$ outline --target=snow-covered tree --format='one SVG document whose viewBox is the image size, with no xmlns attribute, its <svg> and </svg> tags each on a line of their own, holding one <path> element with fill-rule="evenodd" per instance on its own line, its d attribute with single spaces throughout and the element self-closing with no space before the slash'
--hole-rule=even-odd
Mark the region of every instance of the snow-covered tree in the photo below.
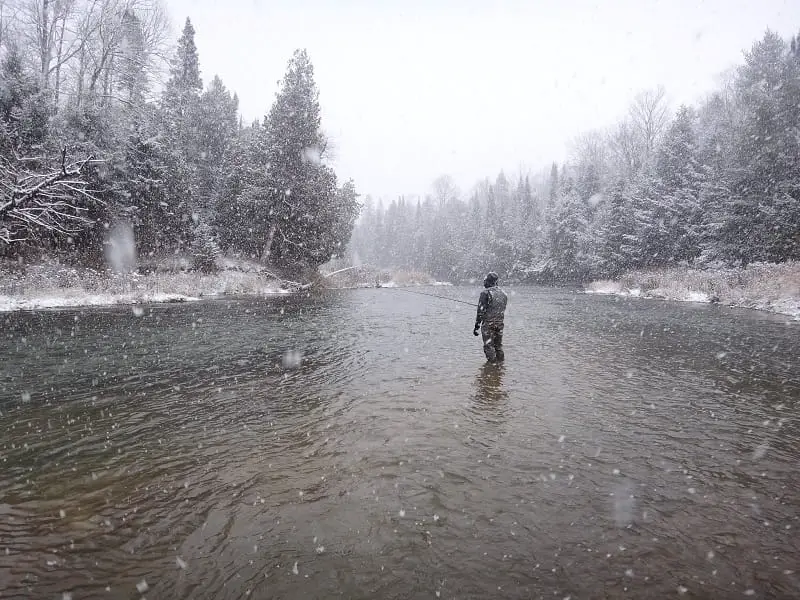
<svg viewBox="0 0 800 600">
<path fill-rule="evenodd" d="M 335 173 L 324 162 L 327 141 L 321 130 L 319 101 L 312 64 L 305 50 L 297 50 L 290 61 L 280 89 L 265 121 L 266 162 L 267 172 L 258 194 L 259 210 L 269 225 L 267 236 L 261 240 L 263 246 L 262 256 L 278 263 L 315 266 L 327 261 L 347 240 L 340 237 L 348 227 L 342 224 L 352 223 L 357 215 L 357 203 L 352 186 L 338 192 Z"/>
<path fill-rule="evenodd" d="M 201 208 L 207 212 L 212 208 L 212 200 L 216 197 L 224 175 L 223 160 L 238 134 L 238 97 L 228 91 L 220 78 L 216 76 L 200 98 L 198 116 L 198 128 L 196 141 L 199 149 L 198 162 L 198 180 L 199 192 L 203 200 Z"/>
<path fill-rule="evenodd" d="M 704 175 L 699 156 L 696 129 L 697 116 L 693 109 L 683 106 L 665 133 L 662 141 L 655 153 L 653 172 L 655 178 L 654 193 L 649 197 L 651 217 L 654 221 L 652 231 L 646 237 L 647 245 L 655 250 L 650 255 L 657 255 L 667 264 L 683 261 L 693 261 L 700 253 L 702 214 L 700 203 L 700 193 L 703 183 Z"/>
<path fill-rule="evenodd" d="M 118 166 L 116 177 L 121 183 L 119 207 L 114 217 L 128 220 L 134 229 L 137 246 L 141 255 L 156 255 L 168 251 L 187 247 L 191 238 L 192 212 L 190 204 L 193 187 L 190 182 L 191 173 L 187 168 L 185 162 L 154 125 L 143 124 L 135 129 L 128 140 L 124 159 Z"/>
<path fill-rule="evenodd" d="M 757 260 L 777 261 L 800 256 L 798 244 L 798 202 L 800 198 L 800 141 L 798 134 L 800 111 L 797 100 L 800 89 L 796 56 L 782 38 L 768 30 L 745 56 L 745 63 L 738 71 L 736 81 L 737 98 L 742 110 L 742 119 L 736 131 L 735 179 L 731 201 L 720 229 L 722 240 L 728 249 L 729 258 L 745 263 Z"/>
<path fill-rule="evenodd" d="M 195 229 L 191 250 L 194 268 L 203 273 L 212 273 L 218 270 L 218 260 L 221 253 L 212 229 L 210 225 L 201 221 Z"/>
<path fill-rule="evenodd" d="M 198 51 L 195 42 L 195 30 L 189 18 L 187 18 L 174 56 L 170 66 L 170 77 L 166 84 L 161 100 L 161 116 L 166 139 L 184 159 L 190 168 L 196 167 L 201 151 L 198 141 L 200 130 L 200 97 L 203 86 L 200 75 Z"/>
</svg>

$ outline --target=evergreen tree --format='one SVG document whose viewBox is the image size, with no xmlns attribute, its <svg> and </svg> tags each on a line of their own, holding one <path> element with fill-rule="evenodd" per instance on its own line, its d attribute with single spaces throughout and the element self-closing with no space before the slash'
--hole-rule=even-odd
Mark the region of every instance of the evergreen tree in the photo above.
<svg viewBox="0 0 800 600">
<path fill-rule="evenodd" d="M 357 203 L 351 186 L 343 192 L 338 192 L 335 173 L 323 162 L 326 140 L 320 129 L 320 111 L 317 90 L 313 75 L 313 67 L 305 50 L 297 50 L 291 60 L 280 90 L 266 120 L 266 145 L 267 181 L 261 192 L 262 205 L 260 209 L 268 214 L 270 229 L 264 244 L 264 255 L 279 263 L 290 265 L 316 266 L 326 261 L 341 248 L 344 240 L 336 236 L 344 232 L 348 223 L 352 224 L 357 214 Z"/>
<path fill-rule="evenodd" d="M 46 92 L 42 91 L 35 76 L 27 71 L 22 54 L 16 44 L 9 44 L 0 64 L 0 118 L 6 127 L 6 132 L 0 144 L 6 144 L 24 152 L 45 143 L 49 130 L 50 111 Z"/>
<path fill-rule="evenodd" d="M 233 144 L 238 132 L 238 97 L 234 94 L 230 94 L 219 77 L 215 76 L 208 88 L 200 98 L 198 109 L 199 121 L 201 126 L 198 130 L 197 141 L 199 153 L 197 164 L 197 170 L 199 193 L 202 199 L 202 210 L 207 211 L 211 209 L 213 199 L 218 198 L 218 189 L 222 183 L 225 168 L 223 162 L 229 147 Z"/>
<path fill-rule="evenodd" d="M 588 206 L 579 196 L 576 190 L 569 190 L 555 213 L 548 236 L 550 241 L 549 255 L 552 261 L 554 275 L 562 281 L 579 280 L 585 275 L 585 265 L 581 252 L 585 248 L 590 219 Z"/>
<path fill-rule="evenodd" d="M 152 256 L 166 251 L 187 247 L 191 237 L 191 211 L 189 205 L 191 197 L 190 173 L 181 159 L 167 143 L 144 124 L 140 124 L 133 131 L 128 142 L 124 159 L 114 179 L 121 181 L 121 202 L 116 216 L 129 221 L 133 227 L 138 251 L 142 256 Z"/>
<path fill-rule="evenodd" d="M 768 30 L 763 39 L 755 44 L 750 52 L 745 55 L 745 63 L 737 73 L 736 90 L 744 114 L 736 136 L 736 158 L 737 176 L 734 186 L 734 196 L 721 229 L 721 234 L 730 258 L 746 263 L 756 260 L 776 261 L 798 256 L 797 235 L 797 214 L 800 148 L 797 130 L 800 109 L 797 102 L 798 92 L 796 61 L 783 39 Z M 743 239 L 749 240 L 749 244 L 740 244 Z"/>
<path fill-rule="evenodd" d="M 610 188 L 608 195 L 608 202 L 605 208 L 604 216 L 599 225 L 601 243 L 599 249 L 599 264 L 598 275 L 614 278 L 619 277 L 627 271 L 639 267 L 642 263 L 642 241 L 639 236 L 635 215 L 638 211 L 636 206 L 637 188 L 640 184 L 638 179 L 630 182 L 619 181 Z"/>
<path fill-rule="evenodd" d="M 219 267 L 217 262 L 220 256 L 220 250 L 215 238 L 212 228 L 204 222 L 200 222 L 194 232 L 194 236 L 192 247 L 193 266 L 197 270 L 204 273 L 212 273 L 217 271 Z"/>
<path fill-rule="evenodd" d="M 169 79 L 166 84 L 161 101 L 161 108 L 165 131 L 169 142 L 188 164 L 190 168 L 197 164 L 200 153 L 198 139 L 199 135 L 200 97 L 203 85 L 200 75 L 198 54 L 194 39 L 195 31 L 189 18 L 187 18 L 182 34 L 178 41 L 177 51 L 171 62 Z"/>
<path fill-rule="evenodd" d="M 559 177 L 557 164 L 554 162 L 551 167 L 549 180 L 548 199 L 547 209 L 549 211 L 553 209 L 559 196 L 560 189 L 559 188 Z"/>
<path fill-rule="evenodd" d="M 656 180 L 654 202 L 654 217 L 663 221 L 664 239 L 657 241 L 666 260 L 671 263 L 682 261 L 693 261 L 700 253 L 702 214 L 699 198 L 705 174 L 700 163 L 696 129 L 697 114 L 690 108 L 683 106 L 679 110 L 675 119 L 667 130 L 655 156 L 654 173 Z"/>
<path fill-rule="evenodd" d="M 131 10 L 126 8 L 122 13 L 121 40 L 119 55 L 119 77 L 116 83 L 119 92 L 128 107 L 137 107 L 142 105 L 148 85 L 146 70 L 147 59 L 145 48 L 145 35 L 140 18 Z"/>
<path fill-rule="evenodd" d="M 266 154 L 263 128 L 258 122 L 239 131 L 235 138 L 227 145 L 220 164 L 215 200 L 214 226 L 219 236 L 219 243 L 224 250 L 254 258 L 259 257 L 269 229 L 268 214 L 262 210 L 262 190 L 266 176 Z"/>
<path fill-rule="evenodd" d="M 165 94 L 165 98 L 176 102 L 168 107 L 178 115 L 184 117 L 191 116 L 192 100 L 200 95 L 203 86 L 200 74 L 198 51 L 195 42 L 195 30 L 188 16 L 178 43 L 176 53 L 171 62 L 170 69 L 170 78 L 167 83 Z"/>
</svg>

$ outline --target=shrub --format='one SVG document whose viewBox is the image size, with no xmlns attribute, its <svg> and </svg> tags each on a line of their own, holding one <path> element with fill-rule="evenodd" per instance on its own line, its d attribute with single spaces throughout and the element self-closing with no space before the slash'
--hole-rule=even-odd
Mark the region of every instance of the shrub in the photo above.
<svg viewBox="0 0 800 600">
<path fill-rule="evenodd" d="M 193 259 L 193 268 L 203 273 L 213 273 L 218 271 L 218 266 L 217 262 L 220 255 L 220 250 L 211 228 L 208 224 L 202 223 L 196 228 L 194 235 L 194 239 L 191 252 Z"/>
</svg>

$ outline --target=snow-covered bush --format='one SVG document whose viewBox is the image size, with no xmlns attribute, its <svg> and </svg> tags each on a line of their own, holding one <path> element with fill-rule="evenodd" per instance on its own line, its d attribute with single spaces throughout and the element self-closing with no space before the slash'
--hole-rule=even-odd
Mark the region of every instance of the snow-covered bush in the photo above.
<svg viewBox="0 0 800 600">
<path fill-rule="evenodd" d="M 205 273 L 215 273 L 219 268 L 217 261 L 220 256 L 220 250 L 210 225 L 202 222 L 195 230 L 192 248 L 193 265 L 196 270 Z"/>
</svg>

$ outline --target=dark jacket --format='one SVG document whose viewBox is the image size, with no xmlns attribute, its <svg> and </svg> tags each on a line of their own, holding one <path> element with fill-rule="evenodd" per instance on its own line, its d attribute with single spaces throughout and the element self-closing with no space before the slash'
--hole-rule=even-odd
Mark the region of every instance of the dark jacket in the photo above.
<svg viewBox="0 0 800 600">
<path fill-rule="evenodd" d="M 495 285 L 482 291 L 479 300 L 475 325 L 476 329 L 482 322 L 497 324 L 502 324 L 504 319 L 504 314 L 507 304 L 507 296 L 503 290 Z"/>
</svg>

